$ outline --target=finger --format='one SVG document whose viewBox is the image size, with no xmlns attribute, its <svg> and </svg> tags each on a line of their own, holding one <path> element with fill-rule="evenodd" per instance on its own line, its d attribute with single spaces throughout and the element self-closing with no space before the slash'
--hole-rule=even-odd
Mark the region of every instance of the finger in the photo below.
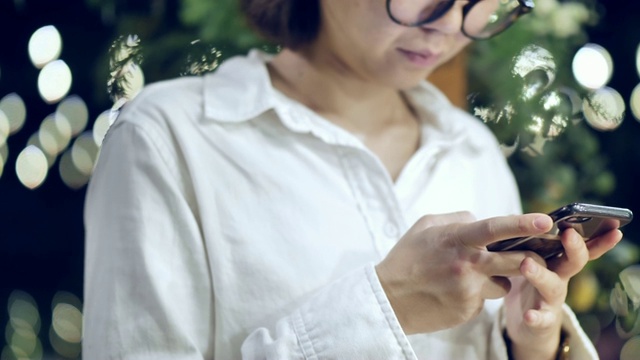
<svg viewBox="0 0 640 360">
<path fill-rule="evenodd" d="M 548 215 L 542 214 L 527 214 L 512 216 L 496 217 L 460 226 L 457 233 L 458 239 L 463 243 L 469 246 L 483 247 L 494 242 L 515 237 L 535 235 L 544 233 L 550 230 L 553 224 L 552 220 Z"/>
<path fill-rule="evenodd" d="M 551 269 L 557 273 L 560 277 L 568 280 L 571 277 L 580 272 L 589 260 L 590 255 L 584 239 L 575 229 L 570 228 L 562 232 L 561 236 L 561 240 L 564 250 L 564 255 L 557 259 L 557 265 L 553 264 L 551 265 Z"/>
<path fill-rule="evenodd" d="M 528 257 L 522 262 L 521 269 L 521 273 L 525 278 L 538 292 L 545 301 L 552 304 L 556 304 L 564 302 L 567 291 L 567 282 L 562 279 L 554 272 L 547 269 L 544 265 L 537 262 L 532 258 Z"/>
<path fill-rule="evenodd" d="M 499 276 L 491 276 L 483 285 L 481 295 L 483 299 L 498 299 L 503 297 L 507 295 L 511 288 L 511 283 L 508 278 Z"/>
<path fill-rule="evenodd" d="M 471 223 L 477 219 L 469 212 L 465 211 L 460 212 L 456 212 L 443 214 L 433 215 L 426 215 L 422 217 L 416 222 L 416 226 L 420 229 L 426 229 L 435 226 L 439 226 L 446 225 L 454 223 Z"/>
<path fill-rule="evenodd" d="M 525 324 L 531 328 L 539 330 L 549 328 L 557 325 L 558 320 L 557 317 L 558 315 L 552 311 L 540 309 L 528 309 L 524 314 L 524 319 Z"/>
<path fill-rule="evenodd" d="M 589 253 L 589 259 L 592 260 L 599 258 L 618 244 L 622 240 L 623 234 L 621 231 L 616 229 L 606 233 L 596 238 L 594 238 L 587 242 L 587 246 Z"/>
<path fill-rule="evenodd" d="M 479 270 L 485 274 L 491 276 L 512 277 L 521 275 L 520 267 L 524 259 L 528 257 L 538 256 L 532 252 L 524 251 L 505 251 L 503 252 L 486 252 L 483 260 L 479 266 Z M 540 258 L 543 263 L 545 262 Z"/>
</svg>

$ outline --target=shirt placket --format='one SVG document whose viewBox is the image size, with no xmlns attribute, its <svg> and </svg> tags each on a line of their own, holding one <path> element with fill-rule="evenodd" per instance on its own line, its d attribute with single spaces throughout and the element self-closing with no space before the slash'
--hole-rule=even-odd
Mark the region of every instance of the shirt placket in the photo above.
<svg viewBox="0 0 640 360">
<path fill-rule="evenodd" d="M 382 259 L 396 243 L 406 230 L 406 225 L 390 178 L 383 165 L 374 156 L 364 149 L 344 148 L 342 152 L 343 167 L 361 213 L 367 225 L 372 238 L 373 244 Z"/>
<path fill-rule="evenodd" d="M 381 161 L 358 140 L 351 134 L 324 126 L 319 122 L 311 120 L 314 115 L 304 109 L 296 106 L 282 106 L 276 110 L 287 127 L 293 131 L 301 133 L 311 133 L 335 148 L 339 155 L 343 170 L 357 204 L 359 210 L 364 219 L 374 247 L 381 258 L 385 256 L 407 229 L 406 223 L 390 176 Z"/>
</svg>

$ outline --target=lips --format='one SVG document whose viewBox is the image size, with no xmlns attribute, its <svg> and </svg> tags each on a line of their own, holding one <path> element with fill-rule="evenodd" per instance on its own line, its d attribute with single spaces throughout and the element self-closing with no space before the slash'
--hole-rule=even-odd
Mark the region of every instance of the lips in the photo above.
<svg viewBox="0 0 640 360">
<path fill-rule="evenodd" d="M 441 54 L 433 52 L 429 50 L 410 50 L 401 48 L 397 48 L 398 52 L 407 60 L 412 64 L 419 67 L 430 67 L 435 65 L 438 61 Z"/>
</svg>

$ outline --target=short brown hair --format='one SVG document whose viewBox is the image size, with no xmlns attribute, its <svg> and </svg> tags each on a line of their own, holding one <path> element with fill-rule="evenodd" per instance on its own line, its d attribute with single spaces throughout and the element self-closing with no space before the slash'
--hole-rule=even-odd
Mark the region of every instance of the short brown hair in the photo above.
<svg viewBox="0 0 640 360">
<path fill-rule="evenodd" d="M 312 42 L 316 39 L 320 25 L 320 7 L 319 0 L 240 0 L 240 8 L 247 18 L 250 24 L 257 32 L 268 40 L 284 47 L 293 48 L 299 48 Z"/>
</svg>

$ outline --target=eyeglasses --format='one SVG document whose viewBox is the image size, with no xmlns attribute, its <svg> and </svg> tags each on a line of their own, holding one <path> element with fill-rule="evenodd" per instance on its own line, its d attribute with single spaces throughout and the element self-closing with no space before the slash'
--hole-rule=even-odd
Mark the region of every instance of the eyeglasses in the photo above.
<svg viewBox="0 0 640 360">
<path fill-rule="evenodd" d="M 463 7 L 463 19 L 461 30 L 464 35 L 475 40 L 488 39 L 502 32 L 512 25 L 519 17 L 532 11 L 534 7 L 534 0 L 468 0 Z M 416 27 L 434 22 L 446 14 L 458 0 L 387 0 L 386 6 L 388 14 L 391 20 L 400 25 L 411 27 Z"/>
</svg>

